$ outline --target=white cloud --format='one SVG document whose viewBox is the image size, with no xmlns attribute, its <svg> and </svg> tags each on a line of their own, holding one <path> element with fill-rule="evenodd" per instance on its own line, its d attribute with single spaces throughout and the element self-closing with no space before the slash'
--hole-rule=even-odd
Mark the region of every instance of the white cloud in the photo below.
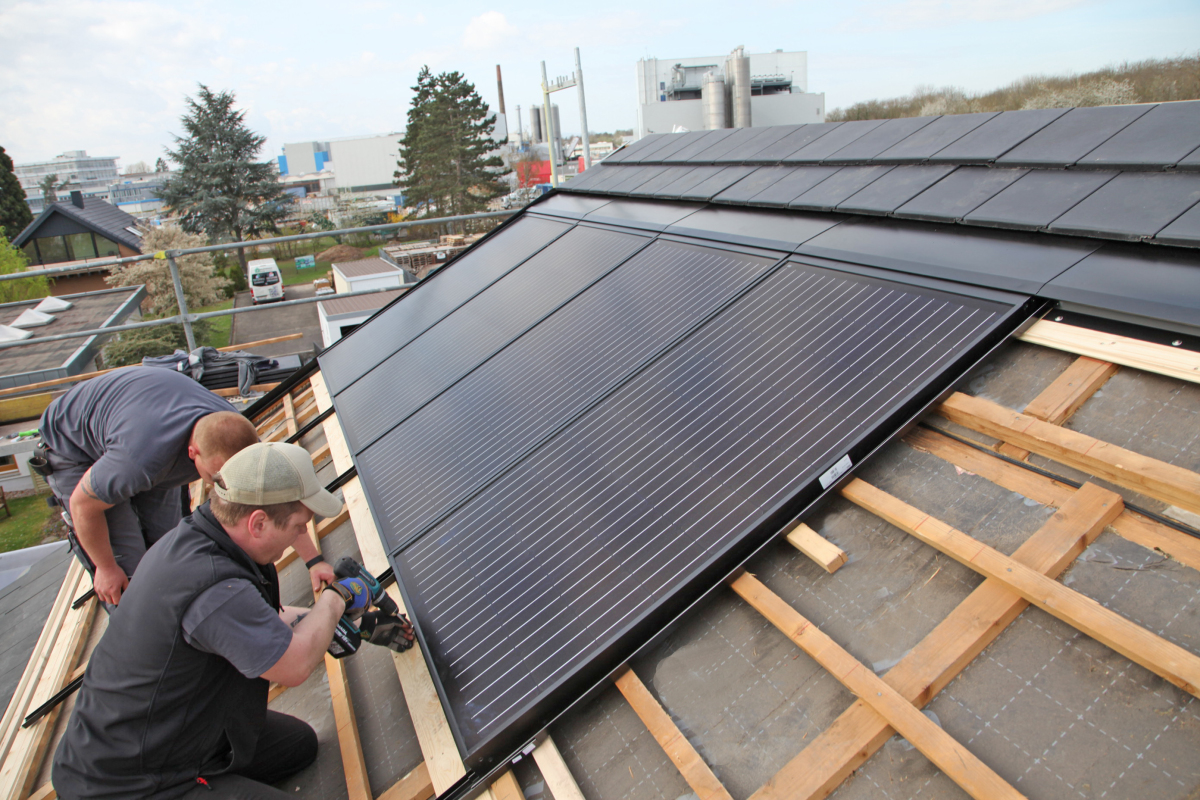
<svg viewBox="0 0 1200 800">
<path fill-rule="evenodd" d="M 517 29 L 507 21 L 504 14 L 498 11 L 490 11 L 473 18 L 468 22 L 462 37 L 462 45 L 470 50 L 486 50 L 499 46 L 517 34 Z"/>
</svg>

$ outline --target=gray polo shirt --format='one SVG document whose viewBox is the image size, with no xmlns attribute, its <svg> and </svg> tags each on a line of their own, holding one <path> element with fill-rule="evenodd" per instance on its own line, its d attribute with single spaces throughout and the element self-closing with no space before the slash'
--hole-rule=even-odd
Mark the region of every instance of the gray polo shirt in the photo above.
<svg viewBox="0 0 1200 800">
<path fill-rule="evenodd" d="M 199 476 L 186 450 L 194 424 L 206 414 L 231 410 L 230 404 L 187 376 L 162 368 L 136 367 L 116 371 L 79 384 L 49 405 L 41 420 L 41 436 L 51 452 L 68 461 L 92 466 L 91 484 L 99 499 L 113 505 L 153 488 L 173 488 L 196 480 Z"/>
</svg>

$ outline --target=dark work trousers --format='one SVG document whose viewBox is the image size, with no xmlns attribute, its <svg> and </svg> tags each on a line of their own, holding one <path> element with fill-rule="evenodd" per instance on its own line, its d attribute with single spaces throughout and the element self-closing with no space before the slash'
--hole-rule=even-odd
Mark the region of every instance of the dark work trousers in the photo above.
<svg viewBox="0 0 1200 800">
<path fill-rule="evenodd" d="M 132 576 L 147 548 L 176 526 L 181 519 L 181 491 L 179 486 L 166 489 L 151 489 L 115 505 L 105 512 L 114 558 L 128 576 Z M 63 507 L 69 509 L 69 499 L 79 481 L 90 465 L 80 465 L 64 461 L 50 452 L 47 457 L 55 471 L 45 479 Z M 88 571 L 94 575 L 94 565 L 79 548 L 76 542 L 72 542 L 72 549 Z"/>
<path fill-rule="evenodd" d="M 293 793 L 274 788 L 270 785 L 284 780 L 315 761 L 318 745 L 316 733 L 308 724 L 294 717 L 268 710 L 263 732 L 258 742 L 252 763 L 238 774 L 225 774 L 205 778 L 207 786 L 198 783 L 192 790 L 182 796 L 181 800 L 282 800 L 295 797 Z"/>
</svg>

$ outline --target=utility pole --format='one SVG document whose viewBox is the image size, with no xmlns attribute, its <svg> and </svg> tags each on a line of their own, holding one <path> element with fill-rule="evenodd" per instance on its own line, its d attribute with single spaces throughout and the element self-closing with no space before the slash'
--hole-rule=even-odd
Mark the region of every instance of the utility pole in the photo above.
<svg viewBox="0 0 1200 800">
<path fill-rule="evenodd" d="M 586 109 L 584 86 L 580 56 L 580 49 L 575 47 L 575 80 L 578 91 L 582 132 L 582 142 L 585 170 L 590 169 L 592 165 Z"/>
<path fill-rule="evenodd" d="M 558 187 L 558 175 L 555 155 L 553 122 L 551 114 L 550 89 L 547 77 L 545 60 L 541 64 L 543 100 L 543 125 L 547 142 L 551 167 L 551 186 Z"/>
</svg>

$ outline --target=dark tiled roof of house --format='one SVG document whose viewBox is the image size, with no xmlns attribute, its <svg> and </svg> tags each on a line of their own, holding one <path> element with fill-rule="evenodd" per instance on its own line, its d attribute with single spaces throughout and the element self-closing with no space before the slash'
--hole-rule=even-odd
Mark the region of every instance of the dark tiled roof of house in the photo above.
<svg viewBox="0 0 1200 800">
<path fill-rule="evenodd" d="M 34 237 L 37 230 L 56 214 L 60 214 L 109 239 L 141 253 L 141 238 L 127 229 L 137 225 L 137 219 L 100 198 L 84 198 L 82 209 L 69 201 L 62 201 L 51 204 L 12 241 L 14 245 L 20 247 Z"/>
</svg>

